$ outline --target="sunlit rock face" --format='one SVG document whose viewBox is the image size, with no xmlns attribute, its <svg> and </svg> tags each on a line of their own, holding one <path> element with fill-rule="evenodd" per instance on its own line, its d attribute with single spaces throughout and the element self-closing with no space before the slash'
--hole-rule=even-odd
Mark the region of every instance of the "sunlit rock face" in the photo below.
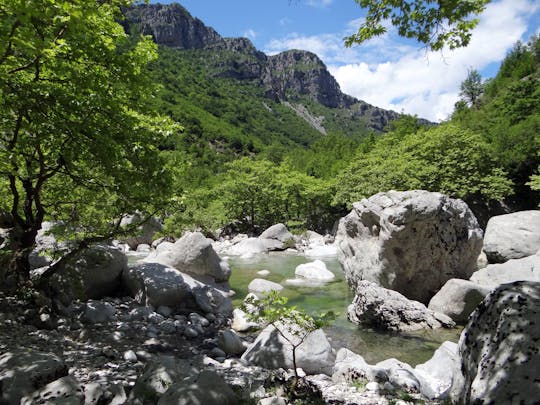
<svg viewBox="0 0 540 405">
<path fill-rule="evenodd" d="M 399 292 L 408 298 L 427 304 L 432 296 L 451 278 L 468 279 L 477 268 L 477 259 L 482 247 L 482 232 L 473 213 L 462 200 L 454 199 L 442 194 L 419 190 L 399 192 L 393 191 L 377 194 L 354 204 L 351 212 L 340 221 L 336 241 L 338 248 L 338 258 L 349 284 L 355 292 L 360 280 L 367 280 Z"/>
</svg>

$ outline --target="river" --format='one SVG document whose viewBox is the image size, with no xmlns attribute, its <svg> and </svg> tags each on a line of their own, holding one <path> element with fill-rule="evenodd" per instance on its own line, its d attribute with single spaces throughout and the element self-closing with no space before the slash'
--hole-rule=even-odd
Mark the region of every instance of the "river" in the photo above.
<svg viewBox="0 0 540 405">
<path fill-rule="evenodd" d="M 285 288 L 283 294 L 289 298 L 289 304 L 297 306 L 312 314 L 331 311 L 337 314 L 336 319 L 324 329 L 332 343 L 333 347 L 337 349 L 345 347 L 363 356 L 366 361 L 371 364 L 393 357 L 415 366 L 428 360 L 436 349 L 446 340 L 457 342 L 461 329 L 448 329 L 432 330 L 403 334 L 397 334 L 385 333 L 358 327 L 347 320 L 347 306 L 352 302 L 353 296 L 348 287 L 338 261 L 335 257 L 319 258 L 324 261 L 328 269 L 336 275 L 335 281 L 318 287 L 302 287 L 287 285 L 286 279 L 293 278 L 296 266 L 314 260 L 301 254 L 289 253 L 272 253 L 260 255 L 249 259 L 230 257 L 228 261 L 232 270 L 230 281 L 231 287 L 236 293 L 234 300 L 235 306 L 240 306 L 244 297 L 248 292 L 247 287 L 250 281 L 256 278 L 262 278 L 256 273 L 261 270 L 269 270 L 270 274 L 266 279 L 282 284 Z"/>
</svg>

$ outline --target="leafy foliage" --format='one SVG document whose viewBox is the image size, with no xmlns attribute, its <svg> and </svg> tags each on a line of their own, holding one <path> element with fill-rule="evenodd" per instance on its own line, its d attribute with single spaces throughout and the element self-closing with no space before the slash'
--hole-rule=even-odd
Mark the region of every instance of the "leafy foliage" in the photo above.
<svg viewBox="0 0 540 405">
<path fill-rule="evenodd" d="M 446 44 L 451 49 L 467 46 L 470 40 L 472 29 L 478 24 L 478 19 L 470 17 L 480 14 L 491 0 L 477 0 L 473 1 L 463 0 L 440 1 L 424 0 L 355 0 L 361 7 L 367 10 L 366 16 L 357 33 L 345 38 L 345 45 L 360 44 L 374 37 L 379 36 L 387 32 L 384 23 L 388 20 L 396 27 L 399 35 L 408 38 L 413 38 L 434 50 L 441 50 Z"/>
<path fill-rule="evenodd" d="M 145 66 L 157 57 L 155 45 L 148 39 L 128 37 L 116 21 L 120 16 L 120 8 L 130 2 L 122 0 L 91 2 L 80 0 L 31 1 L 19 2 L 0 0 L 0 6 L 0 169 L 0 184 L 9 190 L 2 199 L 0 209 L 10 212 L 15 226 L 12 249 L 15 253 L 14 266 L 22 278 L 28 277 L 27 256 L 45 217 L 69 223 L 73 236 L 94 238 L 105 237 L 118 230 L 120 215 L 135 209 L 154 211 L 164 204 L 167 198 L 168 174 L 164 171 L 158 145 L 180 129 L 167 118 L 149 112 L 146 101 L 153 90 Z"/>
<path fill-rule="evenodd" d="M 354 161 L 338 178 L 338 189 L 334 201 L 345 201 L 349 204 L 362 198 L 370 196 L 380 191 L 419 189 L 442 192 L 452 196 L 469 200 L 481 197 L 485 199 L 500 199 L 511 193 L 511 184 L 502 170 L 498 169 L 487 143 L 476 133 L 452 124 L 444 124 L 437 127 L 425 129 L 399 137 L 393 132 L 381 138 L 369 152 L 360 152 Z"/>
</svg>

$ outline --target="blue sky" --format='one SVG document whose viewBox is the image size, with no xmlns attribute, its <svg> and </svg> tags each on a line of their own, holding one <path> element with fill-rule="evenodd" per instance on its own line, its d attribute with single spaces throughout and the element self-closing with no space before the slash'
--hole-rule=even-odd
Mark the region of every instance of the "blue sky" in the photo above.
<svg viewBox="0 0 540 405">
<path fill-rule="evenodd" d="M 226 2 L 221 0 L 178 0 L 190 13 L 212 27 L 223 36 L 249 37 L 257 48 L 271 55 L 289 49 L 304 49 L 314 52 L 322 59 L 336 79 L 344 92 L 380 107 L 416 115 L 435 121 L 447 118 L 458 98 L 459 86 L 470 68 L 478 69 L 485 79 L 492 76 L 496 71 L 500 62 L 517 40 L 525 41 L 534 33 L 540 33 L 540 2 L 536 0 L 493 0 L 482 15 L 469 47 L 453 51 L 428 52 L 419 44 L 399 38 L 391 26 L 387 34 L 364 45 L 345 49 L 342 39 L 360 25 L 363 10 L 352 0 L 271 0 L 259 1 L 235 0 Z"/>
</svg>

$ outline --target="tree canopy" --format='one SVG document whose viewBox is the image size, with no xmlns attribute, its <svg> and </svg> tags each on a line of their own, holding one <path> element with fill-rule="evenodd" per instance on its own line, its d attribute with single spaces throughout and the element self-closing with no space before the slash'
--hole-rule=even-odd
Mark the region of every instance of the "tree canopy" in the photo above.
<svg viewBox="0 0 540 405">
<path fill-rule="evenodd" d="M 30 0 L 26 1 L 0 0 L 0 187 L 3 192 L 0 209 L 10 213 L 13 224 L 10 249 L 14 255 L 9 269 L 20 282 L 28 278 L 28 255 L 34 244 L 37 233 L 46 217 L 68 226 L 74 239 L 94 239 L 105 238 L 118 231 L 121 217 L 135 209 L 157 209 L 167 197 L 167 178 L 158 149 L 160 143 L 178 129 L 170 120 L 151 113 L 148 101 L 153 87 L 146 70 L 146 65 L 157 57 L 156 46 L 147 38 L 130 39 L 117 21 L 121 18 L 120 7 L 132 3 L 127 0 L 88 1 L 84 0 Z"/>
<path fill-rule="evenodd" d="M 400 0 L 355 0 L 362 8 L 366 9 L 366 16 L 356 33 L 345 38 L 345 44 L 349 46 L 362 43 L 374 37 L 379 36 L 387 32 L 386 23 L 390 22 L 397 30 L 400 36 L 414 39 L 424 44 L 432 50 L 441 50 L 446 44 L 451 49 L 467 46 L 470 41 L 472 29 L 479 23 L 476 17 L 483 11 L 490 0 Z"/>
</svg>

